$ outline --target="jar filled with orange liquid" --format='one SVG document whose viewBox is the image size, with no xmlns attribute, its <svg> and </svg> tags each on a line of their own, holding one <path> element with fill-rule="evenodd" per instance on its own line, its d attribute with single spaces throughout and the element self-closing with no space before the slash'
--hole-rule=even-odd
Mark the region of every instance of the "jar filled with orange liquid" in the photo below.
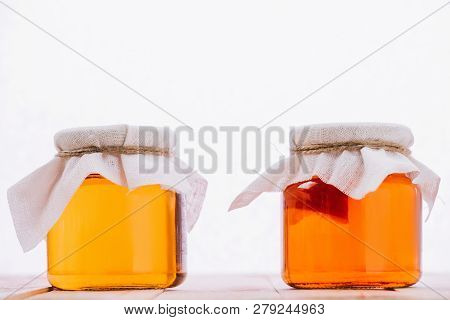
<svg viewBox="0 0 450 320">
<path fill-rule="evenodd" d="M 354 124 L 321 124 L 294 128 L 291 132 L 291 156 L 272 167 L 248 187 L 233 203 L 231 209 L 245 206 L 264 191 L 282 191 L 282 233 L 283 253 L 282 278 L 290 286 L 296 288 L 395 288 L 410 286 L 419 281 L 421 274 L 421 248 L 422 198 L 427 202 L 430 211 L 438 190 L 439 178 L 432 171 L 411 156 L 409 148 L 413 143 L 413 135 L 407 127 L 393 124 L 358 123 Z"/>
<path fill-rule="evenodd" d="M 421 248 L 421 193 L 408 177 L 402 174 L 392 174 L 387 176 L 378 188 L 359 200 L 351 198 L 333 186 L 323 182 L 317 177 L 303 182 L 290 185 L 283 192 L 284 203 L 283 224 L 283 245 L 284 249 L 283 280 L 291 286 L 298 288 L 339 288 L 354 287 L 393 288 L 409 286 L 417 282 L 421 274 L 420 264 Z"/>
<path fill-rule="evenodd" d="M 168 288 L 180 284 L 186 276 L 186 235 L 197 219 L 205 193 L 206 181 L 190 169 L 177 167 L 178 161 L 173 154 L 174 138 L 173 133 L 163 128 L 118 125 L 103 127 L 79 128 L 64 130 L 56 134 L 55 139 L 58 154 L 53 160 L 11 188 L 8 195 L 12 214 L 16 224 L 19 240 L 26 251 L 32 248 L 44 236 L 47 240 L 48 280 L 55 287 L 66 290 L 96 290 L 146 288 Z"/>
</svg>

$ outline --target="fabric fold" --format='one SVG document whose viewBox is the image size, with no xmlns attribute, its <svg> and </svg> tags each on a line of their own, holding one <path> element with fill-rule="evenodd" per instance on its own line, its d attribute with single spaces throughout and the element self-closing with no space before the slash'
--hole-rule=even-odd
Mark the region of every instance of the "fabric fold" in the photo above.
<svg viewBox="0 0 450 320">
<path fill-rule="evenodd" d="M 76 157 L 62 158 L 56 157 L 8 189 L 7 197 L 18 238 L 24 251 L 29 251 L 45 238 L 48 232 L 57 221 L 72 197 L 85 178 L 91 174 L 99 174 L 116 184 L 132 189 L 151 184 L 159 184 L 163 189 L 172 190 L 183 196 L 182 206 L 183 214 L 186 218 L 189 231 L 193 227 L 199 216 L 206 192 L 207 184 L 206 180 L 174 156 L 170 157 L 150 154 L 114 154 L 91 153 Z M 142 140 L 142 130 L 138 127 L 120 125 L 115 126 L 71 129 L 55 134 L 55 143 L 58 150 L 70 150 L 77 147 L 115 145 L 138 145 L 155 146 L 168 145 L 169 150 L 174 148 L 174 136 L 163 137 L 156 134 L 162 132 L 161 128 L 154 128 Z"/>
<path fill-rule="evenodd" d="M 229 207 L 230 211 L 247 206 L 263 192 L 282 192 L 291 184 L 309 180 L 314 177 L 320 178 L 323 182 L 332 185 L 351 198 L 359 200 L 369 193 L 375 191 L 389 174 L 400 173 L 407 175 L 419 188 L 430 212 L 433 206 L 439 188 L 440 178 L 431 170 L 411 156 L 391 151 L 363 147 L 359 150 L 328 152 L 319 152 L 311 154 L 293 153 L 269 168 L 244 189 L 234 200 Z M 384 141 L 400 144 L 407 148 L 413 144 L 413 136 L 409 129 L 400 125 L 363 123 L 361 124 L 325 124 L 294 128 L 291 132 L 291 147 L 314 144 L 351 141 L 355 138 L 359 141 L 369 140 Z"/>
</svg>

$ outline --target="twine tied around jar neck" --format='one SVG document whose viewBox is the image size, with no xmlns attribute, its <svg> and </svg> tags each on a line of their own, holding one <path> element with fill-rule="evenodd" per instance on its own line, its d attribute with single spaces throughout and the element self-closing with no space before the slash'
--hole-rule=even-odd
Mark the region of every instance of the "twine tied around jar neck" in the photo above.
<svg viewBox="0 0 450 320">
<path fill-rule="evenodd" d="M 62 158 L 77 157 L 87 154 L 95 153 L 118 154 L 124 154 L 128 155 L 135 154 L 151 154 L 161 156 L 171 156 L 171 151 L 166 148 L 151 147 L 121 146 L 106 146 L 98 147 L 93 146 L 71 150 L 61 150 L 55 155 Z"/>
<path fill-rule="evenodd" d="M 291 149 L 292 153 L 312 154 L 316 154 L 324 152 L 341 152 L 346 150 L 351 151 L 356 151 L 360 150 L 365 147 L 373 149 L 382 149 L 388 151 L 400 153 L 406 156 L 410 155 L 411 151 L 403 145 L 381 140 L 374 139 L 376 140 L 371 140 L 357 141 L 359 140 L 343 142 L 327 143 L 311 144 L 296 146 Z"/>
</svg>

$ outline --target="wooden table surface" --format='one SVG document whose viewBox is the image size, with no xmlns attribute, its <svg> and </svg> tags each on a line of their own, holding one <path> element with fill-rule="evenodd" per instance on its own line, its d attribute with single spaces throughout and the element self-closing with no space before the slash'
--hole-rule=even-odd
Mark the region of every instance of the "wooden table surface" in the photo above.
<svg viewBox="0 0 450 320">
<path fill-rule="evenodd" d="M 189 275 L 183 284 L 176 288 L 161 290 L 129 290 L 107 291 L 62 291 L 51 287 L 44 276 L 35 278 L 31 277 L 0 277 L 0 299 L 7 299 L 126 299 L 149 300 L 162 300 L 185 299 L 190 300 L 237 299 L 290 299 L 294 300 L 301 299 L 427 299 L 450 299 L 450 274 L 446 275 L 429 274 L 422 277 L 422 281 L 413 287 L 393 290 L 295 290 L 285 285 L 278 275 Z"/>
</svg>

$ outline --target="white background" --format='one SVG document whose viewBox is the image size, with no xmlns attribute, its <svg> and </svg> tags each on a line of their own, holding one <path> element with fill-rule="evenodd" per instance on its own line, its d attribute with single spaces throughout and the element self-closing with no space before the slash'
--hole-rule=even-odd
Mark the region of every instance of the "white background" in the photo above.
<svg viewBox="0 0 450 320">
<path fill-rule="evenodd" d="M 351 1 L 286 1 L 282 0 L 174 1 L 10 1 L 4 1 L 46 30 L 157 103 L 196 130 L 205 125 L 260 126 L 443 4 L 443 0 Z M 0 249 L 0 273 L 39 273 L 46 269 L 45 243 L 28 253 L 23 253 L 16 238 L 6 198 L 7 188 L 54 156 L 53 133 L 65 127 L 126 123 L 177 127 L 179 123 L 72 52 L 0 3 Z M 426 272 L 450 272 L 450 111 L 450 5 L 442 10 L 274 122 L 287 130 L 289 126 L 325 122 L 365 121 L 398 122 L 411 127 L 417 139 L 412 154 L 442 176 L 441 189 L 431 219 L 424 226 L 423 266 Z M 278 194 L 263 195 L 249 207 L 227 214 L 229 203 L 256 176 L 242 173 L 239 166 L 241 151 L 237 134 L 232 148 L 236 159 L 232 174 L 226 174 L 226 162 L 220 161 L 217 173 L 205 175 L 209 182 L 208 194 L 200 220 L 190 235 L 188 263 L 189 273 L 277 273 L 280 269 L 280 203 Z M 225 138 L 222 134 L 215 146 L 221 160 L 226 158 Z M 288 153 L 288 145 L 273 141 L 273 145 L 283 153 Z M 273 156 L 280 156 L 274 147 Z"/>
</svg>

